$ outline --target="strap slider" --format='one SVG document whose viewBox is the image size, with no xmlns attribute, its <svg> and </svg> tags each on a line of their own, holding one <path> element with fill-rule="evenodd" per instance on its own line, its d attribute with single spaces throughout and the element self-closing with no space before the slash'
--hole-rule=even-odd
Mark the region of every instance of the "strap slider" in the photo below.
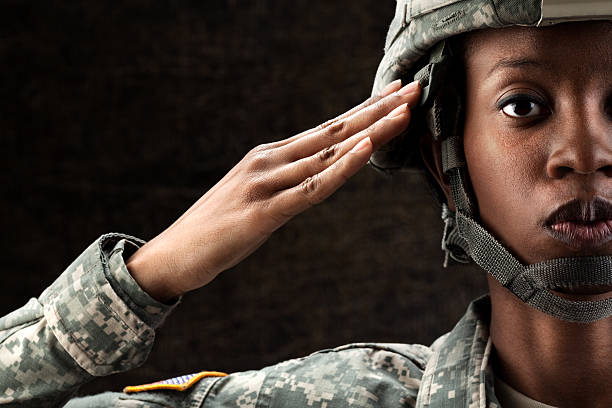
<svg viewBox="0 0 612 408">
<path fill-rule="evenodd" d="M 520 274 L 503 286 L 505 286 L 524 302 L 526 303 L 535 295 L 538 290 L 533 284 L 528 277 L 523 274 Z"/>
</svg>

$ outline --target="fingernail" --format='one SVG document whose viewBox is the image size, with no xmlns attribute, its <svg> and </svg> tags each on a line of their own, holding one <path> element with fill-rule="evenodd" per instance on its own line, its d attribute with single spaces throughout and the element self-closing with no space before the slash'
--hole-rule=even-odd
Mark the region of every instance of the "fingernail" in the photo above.
<svg viewBox="0 0 612 408">
<path fill-rule="evenodd" d="M 382 96 L 387 96 L 398 89 L 401 85 L 401 79 L 398 79 L 386 85 L 383 89 L 380 94 Z"/>
<path fill-rule="evenodd" d="M 371 141 L 369 137 L 367 137 L 362 140 L 355 146 L 353 148 L 351 151 L 351 153 L 355 153 L 367 149 L 365 148 L 369 148 L 369 146 L 371 143 Z"/>
<path fill-rule="evenodd" d="M 408 105 L 409 104 L 405 103 L 396 108 L 391 112 L 387 115 L 387 118 L 392 118 L 400 115 L 408 111 Z"/>
<path fill-rule="evenodd" d="M 418 88 L 419 86 L 419 81 L 415 81 L 405 86 L 398 91 L 398 95 L 403 96 L 414 93 Z"/>
</svg>

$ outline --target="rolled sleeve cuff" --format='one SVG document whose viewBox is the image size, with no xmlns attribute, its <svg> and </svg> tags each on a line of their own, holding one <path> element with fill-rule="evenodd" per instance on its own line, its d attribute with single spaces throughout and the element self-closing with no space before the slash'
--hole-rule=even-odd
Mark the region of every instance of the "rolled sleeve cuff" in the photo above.
<svg viewBox="0 0 612 408">
<path fill-rule="evenodd" d="M 119 235 L 110 240 L 110 244 L 106 244 L 105 246 L 112 249 L 108 255 L 108 261 L 107 278 L 115 291 L 128 305 L 132 311 L 138 315 L 144 322 L 153 328 L 157 328 L 162 325 L 165 319 L 180 302 L 180 297 L 168 304 L 157 301 L 141 288 L 133 278 L 128 270 L 125 262 L 129 257 L 125 255 L 132 250 L 140 247 L 145 242 L 136 238 L 123 235 Z"/>
<path fill-rule="evenodd" d="M 126 235 L 113 233 L 104 235 L 89 246 L 39 298 L 49 325 L 58 341 L 62 346 L 81 367 L 93 376 L 102 376 L 131 369 L 142 364 L 147 358 L 155 338 L 155 328 L 159 326 L 177 304 L 165 305 L 153 299 L 143 291 L 130 276 L 122 256 L 127 243 L 138 246 L 144 241 Z"/>
</svg>

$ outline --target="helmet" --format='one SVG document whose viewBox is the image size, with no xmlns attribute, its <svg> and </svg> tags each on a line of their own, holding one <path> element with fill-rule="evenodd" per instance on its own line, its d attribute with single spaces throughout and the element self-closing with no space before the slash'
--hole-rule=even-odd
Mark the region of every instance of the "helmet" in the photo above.
<svg viewBox="0 0 612 408">
<path fill-rule="evenodd" d="M 518 25 L 536 27 L 572 21 L 612 20 L 612 2 L 608 0 L 594 0 L 586 2 L 578 0 L 397 0 L 396 12 L 387 35 L 384 56 L 377 70 L 373 90 L 374 95 L 395 79 L 419 80 L 422 90 L 421 98 L 408 131 L 371 155 L 370 164 L 375 168 L 387 173 L 399 170 L 419 169 L 421 161 L 416 136 L 421 128 L 427 129 L 435 139 L 441 141 L 443 169 L 449 179 L 456 211 L 450 211 L 446 204 L 442 203 L 442 217 L 445 225 L 441 248 L 446 252 L 445 267 L 449 259 L 461 262 L 475 262 L 524 302 L 544 312 L 561 319 L 577 322 L 590 322 L 612 316 L 612 298 L 596 301 L 570 301 L 555 294 L 551 290 L 577 284 L 612 285 L 612 256 L 562 258 L 531 265 L 523 265 L 478 222 L 474 204 L 474 195 L 463 185 L 468 176 L 463 151 L 461 122 L 462 110 L 462 98 L 455 81 L 448 80 L 457 70 L 457 58 L 453 57 L 451 38 L 466 32 L 486 28 L 500 28 Z"/>
<path fill-rule="evenodd" d="M 612 2 L 608 0 L 583 1 L 579 0 L 397 0 L 395 16 L 391 23 L 385 42 L 385 54 L 379 65 L 374 81 L 373 94 L 377 94 L 388 84 L 397 79 L 418 79 L 422 86 L 421 108 L 431 107 L 450 64 L 450 60 L 440 53 L 444 40 L 466 32 L 487 28 L 500 28 L 518 25 L 537 27 L 572 21 L 581 21 L 599 19 L 612 21 Z M 406 149 L 406 136 L 397 138 L 373 154 L 370 160 L 370 164 L 383 171 L 418 169 L 418 160 L 413 153 L 415 149 Z M 432 51 L 438 51 L 437 60 L 426 61 L 427 56 L 432 56 Z"/>
</svg>

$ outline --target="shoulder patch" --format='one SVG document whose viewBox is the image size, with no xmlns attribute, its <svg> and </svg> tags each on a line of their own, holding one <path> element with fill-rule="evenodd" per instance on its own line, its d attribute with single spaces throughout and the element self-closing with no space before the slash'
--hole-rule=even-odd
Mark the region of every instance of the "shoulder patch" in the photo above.
<svg viewBox="0 0 612 408">
<path fill-rule="evenodd" d="M 222 372 L 208 371 L 203 371 L 201 372 L 182 376 L 169 379 L 148 384 L 132 386 L 128 386 L 123 389 L 123 393 L 133 393 L 157 390 L 169 390 L 184 391 L 192 386 L 202 379 L 208 377 L 224 377 L 228 375 Z"/>
</svg>

